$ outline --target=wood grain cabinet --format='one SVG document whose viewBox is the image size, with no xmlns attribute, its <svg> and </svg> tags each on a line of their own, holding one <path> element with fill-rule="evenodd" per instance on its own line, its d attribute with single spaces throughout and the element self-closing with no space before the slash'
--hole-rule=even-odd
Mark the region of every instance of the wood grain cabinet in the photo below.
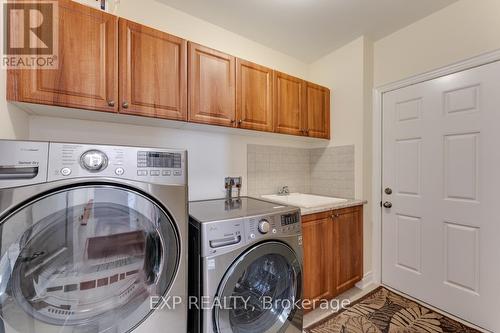
<svg viewBox="0 0 500 333">
<path fill-rule="evenodd" d="M 189 80 L 189 108 L 188 117 L 189 121 L 199 123 L 235 127 L 235 94 L 236 90 L 235 81 L 236 81 L 235 74 L 236 67 L 235 62 L 235 57 L 194 43 L 188 42 L 189 56 L 188 64 Z"/>
<path fill-rule="evenodd" d="M 275 132 L 279 133 L 302 136 L 307 135 L 306 130 L 307 123 L 306 104 L 306 82 L 300 79 L 280 72 L 274 71 L 274 128 Z"/>
<path fill-rule="evenodd" d="M 7 70 L 7 100 L 13 101 L 128 114 L 132 115 L 238 128 L 328 139 L 330 135 L 330 94 L 329 89 L 271 69 L 185 40 L 161 31 L 132 22 L 70 0 L 58 0 L 58 68 L 52 69 Z M 20 32 L 13 31 L 12 36 L 23 36 Z"/>
<path fill-rule="evenodd" d="M 120 45 L 119 59 L 120 73 L 119 77 L 120 87 L 120 113 L 153 117 L 176 120 L 187 120 L 187 41 L 171 35 L 124 19 L 120 19 L 119 26 Z"/>
<path fill-rule="evenodd" d="M 303 249 L 304 257 L 304 298 L 310 300 L 318 306 L 318 300 L 328 300 L 355 286 L 363 277 L 363 206 L 358 206 L 303 216 L 302 218 Z"/>
<path fill-rule="evenodd" d="M 328 213 L 321 215 L 310 215 L 303 219 L 302 233 L 303 239 L 303 265 L 304 273 L 303 277 L 304 291 L 304 298 L 315 302 L 324 299 L 330 299 L 334 297 L 335 275 L 332 273 L 334 269 L 333 265 L 334 263 L 333 224 Z"/>
<path fill-rule="evenodd" d="M 236 64 L 236 112 L 237 126 L 245 129 L 273 132 L 273 70 L 245 60 L 237 59 Z"/>
<path fill-rule="evenodd" d="M 58 69 L 8 70 L 7 96 L 8 100 L 94 110 L 118 112 L 118 18 L 110 14 L 87 7 L 69 0 L 58 0 L 59 17 L 58 28 Z"/>
<path fill-rule="evenodd" d="M 334 293 L 337 295 L 353 287 L 356 283 L 362 279 L 363 275 L 363 217 L 362 206 L 349 208 L 333 211 L 334 239 L 333 243 L 335 256 L 334 260 L 335 264 L 335 284 Z"/>
<path fill-rule="evenodd" d="M 307 117 L 307 124 L 306 128 L 308 137 L 312 137 L 330 139 L 330 89 L 308 82 L 306 84 L 307 111 L 306 109 Z"/>
</svg>

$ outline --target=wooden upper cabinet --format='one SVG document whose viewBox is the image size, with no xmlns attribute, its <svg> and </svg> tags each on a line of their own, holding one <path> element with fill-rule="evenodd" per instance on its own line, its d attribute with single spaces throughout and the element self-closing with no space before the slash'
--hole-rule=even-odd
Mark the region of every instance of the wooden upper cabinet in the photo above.
<svg viewBox="0 0 500 333">
<path fill-rule="evenodd" d="M 273 132 L 273 70 L 241 59 L 237 59 L 236 66 L 236 116 L 238 127 L 246 129 Z"/>
<path fill-rule="evenodd" d="M 334 230 L 335 238 L 333 242 L 336 256 L 334 260 L 337 266 L 335 281 L 335 295 L 339 294 L 353 287 L 355 283 L 361 280 L 363 276 L 363 213 L 362 206 L 342 209 L 333 212 L 335 229 Z"/>
<path fill-rule="evenodd" d="M 58 0 L 59 19 L 58 30 L 58 69 L 8 70 L 9 81 L 7 96 L 9 100 L 77 108 L 115 112 L 118 110 L 118 32 L 118 18 L 109 14 L 69 0 Z"/>
<path fill-rule="evenodd" d="M 58 0 L 57 69 L 8 69 L 7 74 L 7 100 L 127 114 L 263 131 L 322 138 L 330 138 L 330 101 L 328 89 L 248 61 L 196 44 L 166 33 L 115 16 L 70 0 Z M 25 37 L 20 29 L 9 34 L 13 39 Z"/>
<path fill-rule="evenodd" d="M 171 35 L 121 18 L 119 24 L 120 48 L 119 56 L 120 76 L 120 112 L 128 114 L 162 118 L 176 120 L 187 120 L 187 41 Z"/>
<path fill-rule="evenodd" d="M 303 248 L 303 263 L 304 271 L 303 275 L 304 291 L 304 298 L 313 302 L 320 300 L 333 298 L 335 296 L 334 292 L 335 282 L 334 266 L 333 239 L 334 235 L 333 230 L 333 224 L 329 213 L 325 214 L 320 213 L 308 216 L 309 220 L 304 219 L 302 224 Z"/>
<path fill-rule="evenodd" d="M 329 89 L 309 82 L 306 83 L 307 106 L 307 132 L 308 136 L 313 137 L 329 139 L 330 137 L 330 93 Z"/>
<path fill-rule="evenodd" d="M 189 82 L 189 103 L 188 120 L 192 122 L 226 126 L 235 126 L 235 120 L 235 57 L 194 43 L 188 42 L 189 56 L 188 62 Z"/>
<path fill-rule="evenodd" d="M 307 120 L 306 113 L 306 85 L 305 81 L 283 73 L 275 71 L 274 74 L 274 126 L 275 132 L 294 135 L 306 135 Z"/>
</svg>

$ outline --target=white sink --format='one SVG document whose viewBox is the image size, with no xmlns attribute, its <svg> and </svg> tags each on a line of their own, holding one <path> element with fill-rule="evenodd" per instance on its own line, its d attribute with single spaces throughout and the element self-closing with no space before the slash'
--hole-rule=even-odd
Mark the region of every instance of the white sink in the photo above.
<svg viewBox="0 0 500 333">
<path fill-rule="evenodd" d="M 264 199 L 279 203 L 284 204 L 295 206 L 308 209 L 311 208 L 315 208 L 333 205 L 342 203 L 347 202 L 347 199 L 338 198 L 322 196 L 308 194 L 296 193 L 291 193 L 288 195 L 262 195 L 261 197 Z"/>
</svg>

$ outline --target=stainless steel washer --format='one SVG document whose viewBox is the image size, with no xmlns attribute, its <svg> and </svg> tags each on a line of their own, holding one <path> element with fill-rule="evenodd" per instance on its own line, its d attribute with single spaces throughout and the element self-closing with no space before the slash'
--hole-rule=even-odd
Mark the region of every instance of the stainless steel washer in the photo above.
<svg viewBox="0 0 500 333">
<path fill-rule="evenodd" d="M 250 198 L 242 198 L 231 200 L 214 200 L 193 202 L 189 203 L 190 222 L 189 239 L 190 257 L 189 292 L 191 300 L 189 319 L 191 333 L 302 333 L 302 310 L 294 304 L 302 298 L 302 244 L 300 212 L 298 208 L 285 206 Z"/>
<path fill-rule="evenodd" d="M 187 312 L 186 300 L 187 292 L 187 157 L 185 151 L 164 149 L 46 142 L 0 141 L 0 313 L 3 332 L 36 333 L 131 332 L 146 333 L 163 330 L 168 327 L 170 332 L 185 332 Z M 166 300 L 174 296 L 183 298 L 184 303 L 161 308 L 151 307 L 162 299 Z"/>
</svg>

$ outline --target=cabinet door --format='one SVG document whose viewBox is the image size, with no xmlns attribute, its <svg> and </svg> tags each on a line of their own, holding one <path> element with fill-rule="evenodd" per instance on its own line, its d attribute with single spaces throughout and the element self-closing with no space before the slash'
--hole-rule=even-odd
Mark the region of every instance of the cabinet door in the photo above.
<svg viewBox="0 0 500 333">
<path fill-rule="evenodd" d="M 335 286 L 335 296 L 355 286 L 355 283 L 361 280 L 363 276 L 363 222 L 362 207 L 355 207 L 333 211 L 334 221 L 334 235 L 335 269 L 336 273 Z"/>
<path fill-rule="evenodd" d="M 275 132 L 294 135 L 306 135 L 307 120 L 305 116 L 306 112 L 306 86 L 304 81 L 300 79 L 278 72 L 274 72 L 274 124 Z"/>
<path fill-rule="evenodd" d="M 237 59 L 236 72 L 236 117 L 239 127 L 245 129 L 266 131 L 273 132 L 273 112 L 272 108 L 273 80 L 273 70 L 241 59 Z"/>
<path fill-rule="evenodd" d="M 304 298 L 314 302 L 323 299 L 330 299 L 334 297 L 335 276 L 334 271 L 333 238 L 333 223 L 328 213 L 323 216 L 309 216 L 310 221 L 304 219 L 302 225 L 304 265 L 304 272 L 303 276 L 304 288 Z"/>
<path fill-rule="evenodd" d="M 11 100 L 76 108 L 114 112 L 118 110 L 117 106 L 118 92 L 118 72 L 117 57 L 118 36 L 117 32 L 118 18 L 107 13 L 67 0 L 59 0 L 58 5 L 58 69 L 10 70 L 8 98 Z"/>
<path fill-rule="evenodd" d="M 187 120 L 187 41 L 169 34 L 120 18 L 119 28 L 120 38 L 120 113 L 178 120 Z"/>
<path fill-rule="evenodd" d="M 200 123 L 227 126 L 234 126 L 235 122 L 235 58 L 224 53 L 196 44 L 189 42 L 189 63 L 188 67 L 189 75 L 189 121 Z"/>
<path fill-rule="evenodd" d="M 313 137 L 329 139 L 330 137 L 330 93 L 329 89 L 309 82 L 306 84 L 307 100 L 307 132 L 308 136 Z"/>
</svg>

